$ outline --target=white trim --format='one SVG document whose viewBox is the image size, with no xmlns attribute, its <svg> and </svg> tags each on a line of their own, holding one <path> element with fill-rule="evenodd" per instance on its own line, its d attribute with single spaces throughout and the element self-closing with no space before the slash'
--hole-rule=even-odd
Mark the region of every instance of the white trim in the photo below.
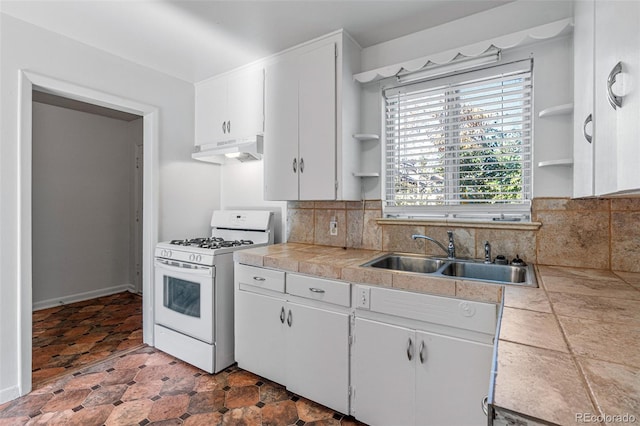
<svg viewBox="0 0 640 426">
<path fill-rule="evenodd" d="M 143 342 L 153 346 L 153 251 L 158 238 L 159 187 L 159 163 L 158 159 L 159 141 L 159 111 L 157 107 L 56 79 L 26 70 L 19 70 L 18 125 L 18 135 L 19 145 L 17 162 L 18 166 L 18 255 L 18 275 L 19 291 L 18 322 L 19 334 L 18 338 L 19 382 L 19 396 L 30 392 L 32 383 L 31 365 L 32 361 L 32 258 L 31 235 L 32 224 L 31 209 L 32 185 L 31 181 L 32 167 L 32 92 L 33 88 L 57 95 L 143 116 L 143 143 L 144 149 L 143 196 Z"/>
<path fill-rule="evenodd" d="M 33 311 L 45 309 L 53 307 L 82 301 L 115 294 L 127 291 L 133 293 L 137 293 L 134 284 L 122 284 L 124 285 L 110 287 L 92 291 L 73 294 L 61 297 L 44 300 L 39 302 L 33 303 Z"/>
<path fill-rule="evenodd" d="M 408 72 L 414 72 L 422 69 L 429 65 L 443 65 L 459 59 L 481 56 L 492 48 L 505 49 L 526 45 L 535 42 L 565 35 L 572 32 L 573 18 L 567 18 L 492 39 L 486 40 L 469 45 L 433 54 L 408 61 L 358 73 L 353 75 L 354 80 L 360 83 L 366 83 L 394 76 L 403 71 Z"/>
<path fill-rule="evenodd" d="M 20 391 L 20 389 L 18 385 L 3 389 L 0 389 L 0 401 L 10 401 L 19 397 L 20 395 L 19 389 Z"/>
</svg>

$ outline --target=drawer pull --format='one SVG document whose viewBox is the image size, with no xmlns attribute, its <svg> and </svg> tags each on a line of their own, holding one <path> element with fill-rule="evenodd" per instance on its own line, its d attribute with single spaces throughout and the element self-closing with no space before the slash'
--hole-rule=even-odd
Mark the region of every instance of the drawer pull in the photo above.
<svg viewBox="0 0 640 426">
<path fill-rule="evenodd" d="M 285 320 L 285 311 L 284 307 L 281 308 L 280 319 L 281 323 L 284 324 Z"/>
<path fill-rule="evenodd" d="M 287 319 L 287 323 L 290 328 L 292 325 L 292 312 L 290 309 L 288 312 Z"/>
<path fill-rule="evenodd" d="M 314 293 L 325 293 L 325 290 L 323 289 L 311 287 L 310 286 L 309 290 Z"/>
<path fill-rule="evenodd" d="M 420 363 L 423 364 L 424 364 L 426 357 L 424 352 L 425 348 L 425 344 L 422 340 L 419 349 L 419 355 Z"/>
<path fill-rule="evenodd" d="M 482 400 L 481 407 L 482 405 L 483 414 L 484 412 L 485 416 L 488 416 L 488 396 L 485 396 Z"/>
<path fill-rule="evenodd" d="M 256 281 L 262 281 L 260 282 L 267 280 L 263 277 L 255 276 L 252 278 Z"/>
<path fill-rule="evenodd" d="M 413 342 L 411 338 L 409 338 L 407 347 L 406 352 L 408 360 L 411 361 L 413 357 Z"/>
</svg>

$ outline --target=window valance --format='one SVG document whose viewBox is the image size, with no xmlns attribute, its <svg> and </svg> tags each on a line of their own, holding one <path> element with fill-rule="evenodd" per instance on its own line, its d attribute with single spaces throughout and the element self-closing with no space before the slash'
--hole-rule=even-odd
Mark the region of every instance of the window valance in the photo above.
<svg viewBox="0 0 640 426">
<path fill-rule="evenodd" d="M 484 54 L 492 49 L 507 49 L 561 36 L 571 33 L 573 28 L 573 18 L 567 18 L 492 39 L 486 40 L 462 47 L 441 52 L 415 59 L 355 74 L 352 78 L 361 83 L 366 83 L 394 76 L 401 72 L 414 72 L 433 65 L 443 65 L 459 59 L 476 57 Z"/>
</svg>

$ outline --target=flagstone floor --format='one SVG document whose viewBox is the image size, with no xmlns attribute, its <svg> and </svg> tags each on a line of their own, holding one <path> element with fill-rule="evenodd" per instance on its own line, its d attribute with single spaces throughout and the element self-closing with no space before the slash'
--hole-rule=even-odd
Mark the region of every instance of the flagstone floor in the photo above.
<svg viewBox="0 0 640 426">
<path fill-rule="evenodd" d="M 36 311 L 32 314 L 33 323 L 32 344 L 33 348 L 32 369 L 34 388 L 43 382 L 75 370 L 80 367 L 100 361 L 121 351 L 128 350 L 142 345 L 142 296 L 128 292 L 123 292 L 98 298 Z"/>
<path fill-rule="evenodd" d="M 154 348 L 142 344 L 142 297 L 128 292 L 33 312 L 33 391 L 27 395 L 0 405 L 0 426 L 31 425 L 125 426 L 146 425 L 272 425 L 359 426 L 363 425 L 349 417 L 289 392 L 282 386 L 243 370 L 234 365 L 213 376 Z"/>
<path fill-rule="evenodd" d="M 37 425 L 127 426 L 132 425 L 278 425 L 352 426 L 363 425 L 353 419 L 287 391 L 284 387 L 233 366 L 215 375 L 208 374 L 152 347 L 145 346 L 119 356 L 113 356 L 106 360 L 48 382 L 24 397 L 0 405 L 0 426 Z"/>
</svg>

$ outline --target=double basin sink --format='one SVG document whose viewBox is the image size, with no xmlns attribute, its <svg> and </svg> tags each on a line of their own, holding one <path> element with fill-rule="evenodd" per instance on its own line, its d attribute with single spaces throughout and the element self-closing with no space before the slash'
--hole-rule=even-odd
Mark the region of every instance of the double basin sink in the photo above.
<svg viewBox="0 0 640 426">
<path fill-rule="evenodd" d="M 537 283 L 532 265 L 521 266 L 501 265 L 474 260 L 458 259 L 448 259 L 401 253 L 390 253 L 361 265 L 364 267 L 368 267 L 405 272 L 424 274 L 436 277 L 470 280 L 506 285 L 516 285 L 537 287 Z"/>
</svg>

